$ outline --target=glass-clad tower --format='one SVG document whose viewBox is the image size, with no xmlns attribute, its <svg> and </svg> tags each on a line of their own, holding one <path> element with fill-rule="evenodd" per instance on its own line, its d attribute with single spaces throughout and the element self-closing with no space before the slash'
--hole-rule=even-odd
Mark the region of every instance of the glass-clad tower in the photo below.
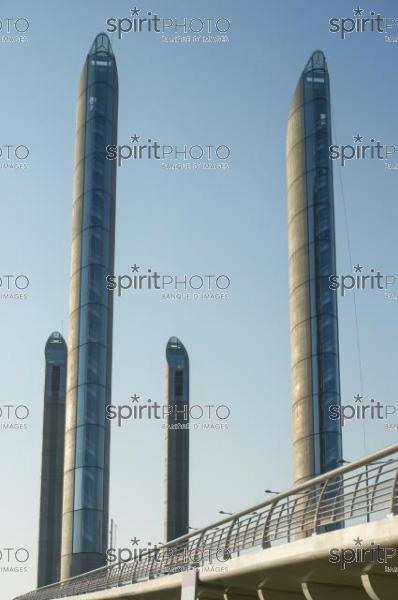
<svg viewBox="0 0 398 600">
<path fill-rule="evenodd" d="M 166 349 L 166 394 L 167 416 L 165 424 L 164 449 L 164 496 L 165 500 L 164 513 L 164 541 L 170 541 L 188 533 L 189 521 L 189 360 L 187 351 L 181 341 L 175 337 L 170 337 Z"/>
<path fill-rule="evenodd" d="M 118 94 L 118 79 L 116 63 L 108 36 L 102 33 L 96 37 L 87 57 L 81 74 L 77 104 L 73 207 L 71 275 L 70 290 L 70 318 L 65 446 L 64 491 L 61 579 L 88 571 L 104 565 L 107 545 L 110 443 L 110 427 L 105 415 L 106 405 L 111 403 L 113 296 L 106 289 L 106 276 L 114 271 L 115 215 L 116 191 L 116 162 L 107 160 L 105 156 L 107 144 L 117 144 Z"/>
<path fill-rule="evenodd" d="M 309 60 L 298 82 L 290 109 L 287 134 L 287 170 L 290 300 L 293 402 L 294 479 L 296 484 L 340 466 L 342 458 L 342 441 L 340 421 L 329 419 L 328 407 L 332 404 L 340 405 L 340 385 L 337 298 L 333 291 L 329 289 L 329 276 L 336 273 L 334 203 L 332 162 L 328 155 L 331 143 L 331 123 L 329 77 L 325 58 L 322 52 L 316 50 Z"/>
<path fill-rule="evenodd" d="M 42 587 L 58 581 L 60 577 L 63 479 L 65 414 L 67 355 L 67 347 L 64 339 L 59 332 L 53 332 L 48 338 L 45 348 L 45 371 L 44 396 L 42 450 L 39 535 L 38 558 L 38 573 L 37 586 Z"/>
</svg>

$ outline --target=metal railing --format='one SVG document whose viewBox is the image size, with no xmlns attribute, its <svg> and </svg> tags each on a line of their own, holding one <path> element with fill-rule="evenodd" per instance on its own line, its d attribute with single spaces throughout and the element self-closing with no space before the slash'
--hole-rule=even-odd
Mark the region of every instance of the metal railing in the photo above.
<svg viewBox="0 0 398 600">
<path fill-rule="evenodd" d="M 263 502 L 193 532 L 148 552 L 142 552 L 139 557 L 95 570 L 58 583 L 47 586 L 20 596 L 15 600 L 50 600 L 123 586 L 199 567 L 216 562 L 221 563 L 255 549 L 264 549 L 279 544 L 330 531 L 363 521 L 379 519 L 389 514 L 398 515 L 398 443 L 383 450 L 317 477 Z"/>
</svg>

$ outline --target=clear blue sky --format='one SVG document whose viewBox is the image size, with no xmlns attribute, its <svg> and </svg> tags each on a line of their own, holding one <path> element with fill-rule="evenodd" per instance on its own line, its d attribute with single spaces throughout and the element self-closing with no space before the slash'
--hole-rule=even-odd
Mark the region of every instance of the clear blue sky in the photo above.
<svg viewBox="0 0 398 600">
<path fill-rule="evenodd" d="M 164 273 L 227 273 L 232 280 L 228 301 L 164 302 L 152 292 L 132 292 L 115 301 L 113 404 L 126 404 L 133 393 L 163 402 L 165 347 L 171 334 L 180 337 L 189 352 L 191 364 L 191 402 L 229 405 L 232 411 L 227 431 L 196 431 L 191 435 L 191 525 L 197 527 L 217 518 L 218 510 L 234 511 L 261 500 L 265 489 L 281 490 L 291 486 L 291 401 L 285 169 L 285 138 L 287 117 L 296 82 L 311 53 L 318 47 L 325 52 L 330 72 L 333 109 L 339 144 L 349 144 L 356 133 L 391 144 L 398 142 L 396 115 L 398 44 L 385 44 L 382 34 L 353 34 L 344 41 L 327 29 L 330 17 L 351 17 L 353 8 L 344 0 L 331 3 L 255 0 L 248 3 L 215 0 L 146 0 L 136 5 L 165 17 L 228 17 L 232 22 L 229 44 L 163 44 L 157 34 L 131 34 L 113 42 L 118 64 L 120 89 L 119 139 L 123 144 L 133 133 L 167 144 L 227 144 L 232 148 L 231 169 L 225 172 L 166 172 L 154 161 L 129 162 L 118 173 L 116 271 L 125 274 L 133 263 Z M 28 547 L 31 553 L 27 574 L 0 574 L 0 589 L 5 600 L 35 586 L 36 574 L 44 350 L 48 334 L 62 327 L 67 337 L 70 255 L 72 182 L 76 91 L 83 62 L 95 35 L 104 29 L 107 17 L 128 15 L 133 5 L 123 0 L 71 0 L 58 7 L 43 1 L 4 1 L 0 17 L 27 16 L 30 22 L 27 44 L 2 44 L 1 144 L 25 144 L 30 148 L 29 169 L 24 172 L 1 172 L 1 274 L 27 274 L 31 280 L 27 300 L 17 303 L 0 300 L 2 387 L 2 404 L 27 404 L 31 412 L 27 431 L 0 431 L 2 482 L 0 521 L 1 547 Z M 131 422 L 112 431 L 111 514 L 119 526 L 119 546 L 128 546 L 132 537 L 156 542 L 162 539 L 162 430 L 159 421 Z M 342 171 L 353 260 L 386 273 L 398 274 L 396 242 L 398 171 L 385 171 L 382 163 L 357 161 Z M 357 295 L 365 397 L 392 404 L 396 401 L 398 304 L 374 292 Z M 352 294 L 340 302 L 342 402 L 348 404 L 360 389 Z M 351 421 L 344 429 L 344 457 L 349 460 L 395 442 L 398 432 L 383 430 L 383 424 L 366 422 L 366 448 L 361 423 Z M 335 169 L 335 196 L 339 273 L 351 273 L 338 173 Z M 360 7 L 398 18 L 398 7 L 384 0 L 375 4 L 365 0 Z"/>
</svg>

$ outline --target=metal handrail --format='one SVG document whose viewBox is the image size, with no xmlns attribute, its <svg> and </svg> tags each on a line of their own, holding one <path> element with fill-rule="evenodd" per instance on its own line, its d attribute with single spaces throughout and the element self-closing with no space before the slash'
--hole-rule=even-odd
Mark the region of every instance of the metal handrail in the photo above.
<svg viewBox="0 0 398 600">
<path fill-rule="evenodd" d="M 120 587 L 139 581 L 156 578 L 180 571 L 192 569 L 217 560 L 222 562 L 238 556 L 244 550 L 268 548 L 276 543 L 288 543 L 293 540 L 345 527 L 351 521 L 361 518 L 381 518 L 381 514 L 398 514 L 398 443 L 371 455 L 314 478 L 258 504 L 181 537 L 145 554 L 116 564 L 105 566 L 90 572 L 30 592 L 19 597 L 14 600 L 49 600 Z M 392 457 L 383 463 L 371 464 L 387 456 Z"/>
</svg>

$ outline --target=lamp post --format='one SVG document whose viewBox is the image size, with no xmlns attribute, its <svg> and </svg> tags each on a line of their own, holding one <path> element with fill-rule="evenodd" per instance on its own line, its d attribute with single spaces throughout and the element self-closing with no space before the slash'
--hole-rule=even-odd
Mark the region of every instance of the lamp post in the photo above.
<svg viewBox="0 0 398 600">
<path fill-rule="evenodd" d="M 113 547 L 114 542 L 116 546 L 116 539 L 117 525 L 114 519 L 112 518 L 111 518 L 109 534 L 109 540 L 110 548 L 114 548 Z"/>
</svg>

